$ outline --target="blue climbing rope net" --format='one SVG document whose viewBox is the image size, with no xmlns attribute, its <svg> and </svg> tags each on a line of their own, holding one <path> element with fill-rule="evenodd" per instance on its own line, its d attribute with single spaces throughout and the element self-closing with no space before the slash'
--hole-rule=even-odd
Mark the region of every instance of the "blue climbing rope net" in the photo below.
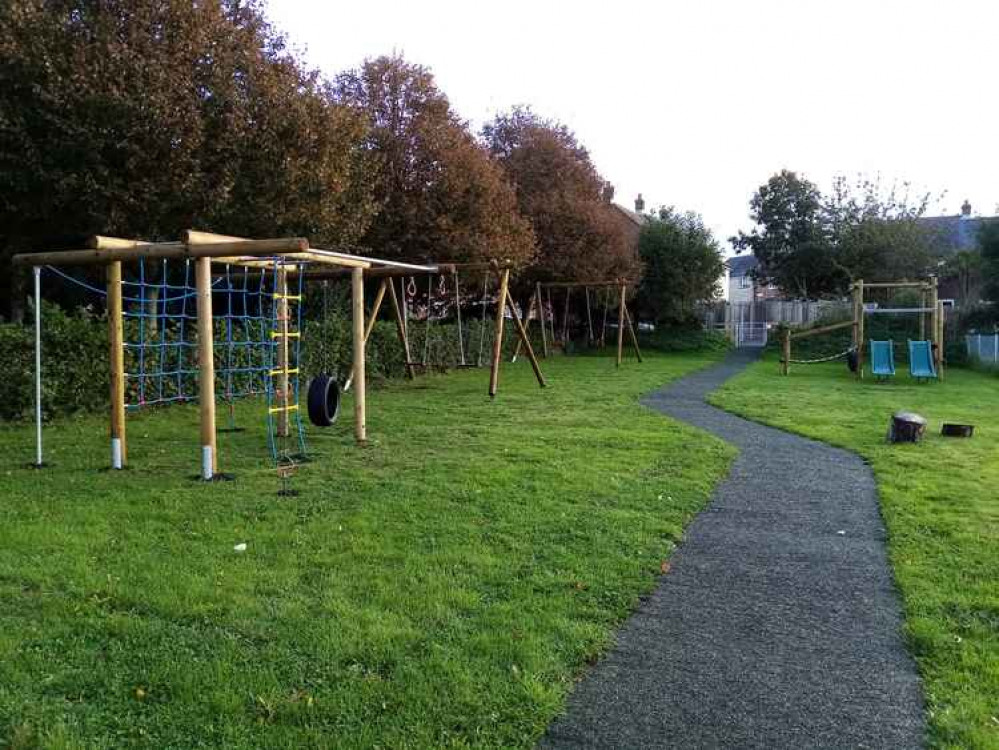
<svg viewBox="0 0 999 750">
<path fill-rule="evenodd" d="M 302 304 L 289 305 L 291 331 L 296 331 L 288 348 L 289 393 L 287 400 L 278 398 L 275 375 L 280 339 L 275 335 L 282 321 L 278 321 L 279 271 L 284 261 L 278 257 L 258 268 L 224 265 L 212 281 L 213 335 L 216 399 L 228 405 L 229 429 L 236 429 L 234 404 L 238 399 L 264 395 L 267 405 L 268 444 L 275 463 L 290 454 L 306 454 L 305 432 L 298 406 L 300 391 L 300 380 Z M 199 400 L 199 380 L 197 326 L 197 293 L 191 261 L 173 262 L 140 260 L 134 274 L 122 280 L 126 390 L 126 408 L 132 411 L 155 406 Z M 293 450 L 286 436 L 278 435 L 272 407 L 279 402 L 285 405 L 297 450 Z M 45 270 L 104 299 L 108 291 L 50 265 Z M 301 299 L 304 274 L 298 273 L 297 282 L 296 302 Z"/>
</svg>

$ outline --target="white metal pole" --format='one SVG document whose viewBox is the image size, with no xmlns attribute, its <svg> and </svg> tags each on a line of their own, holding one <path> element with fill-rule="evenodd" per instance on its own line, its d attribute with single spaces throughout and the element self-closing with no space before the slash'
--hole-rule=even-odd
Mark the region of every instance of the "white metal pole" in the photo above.
<svg viewBox="0 0 999 750">
<path fill-rule="evenodd" d="M 41 355 L 41 266 L 34 266 L 34 304 L 35 326 L 35 406 L 36 428 L 36 466 L 40 468 L 43 464 L 42 421 Z"/>
</svg>

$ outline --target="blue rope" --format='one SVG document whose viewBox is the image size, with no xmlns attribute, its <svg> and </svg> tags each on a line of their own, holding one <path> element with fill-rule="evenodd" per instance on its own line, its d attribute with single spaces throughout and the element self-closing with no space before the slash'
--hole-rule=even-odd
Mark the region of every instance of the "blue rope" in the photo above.
<svg viewBox="0 0 999 750">
<path fill-rule="evenodd" d="M 139 261 L 140 296 L 139 309 L 144 313 L 139 318 L 139 341 L 145 343 L 145 291 L 146 287 L 145 282 L 145 260 L 144 258 Z M 144 404 L 145 400 L 145 355 L 146 347 L 141 345 L 138 351 L 139 371 L 140 375 L 139 380 L 139 392 L 138 397 L 140 406 Z"/>
<path fill-rule="evenodd" d="M 183 295 L 181 302 L 181 310 L 179 330 L 179 341 L 185 341 L 185 330 L 186 310 L 188 295 Z M 184 260 L 184 287 L 190 287 L 190 260 Z M 178 373 L 176 383 L 178 396 L 184 394 L 184 384 L 183 375 Z M 177 347 L 178 361 L 178 370 L 183 369 L 183 347 Z"/>
<path fill-rule="evenodd" d="M 167 304 L 166 293 L 168 278 L 168 270 L 166 258 L 162 262 L 161 285 L 161 303 L 160 340 L 158 344 L 159 362 L 157 367 L 161 373 L 165 370 L 166 334 Z M 157 379 L 157 399 L 162 401 L 164 392 L 163 386 L 164 380 L 162 376 Z"/>
</svg>

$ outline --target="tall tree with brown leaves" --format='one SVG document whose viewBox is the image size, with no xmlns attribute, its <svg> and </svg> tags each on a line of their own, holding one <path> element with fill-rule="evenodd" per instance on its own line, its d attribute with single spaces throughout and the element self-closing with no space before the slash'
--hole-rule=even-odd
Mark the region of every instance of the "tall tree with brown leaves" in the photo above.
<svg viewBox="0 0 999 750">
<path fill-rule="evenodd" d="M 484 127 L 482 135 L 491 153 L 503 167 L 516 187 L 518 205 L 522 214 L 529 219 L 538 239 L 539 253 L 532 275 L 539 280 L 562 279 L 585 281 L 621 276 L 634 277 L 640 273 L 640 262 L 637 251 L 611 213 L 613 209 L 606 199 L 606 184 L 597 171 L 586 150 L 566 126 L 539 117 L 528 108 L 515 108 L 510 113 L 500 115 Z"/>
<path fill-rule="evenodd" d="M 379 161 L 375 193 L 380 211 L 363 240 L 376 254 L 409 259 L 468 260 L 489 258 L 507 259 L 522 265 L 531 261 L 535 251 L 533 234 L 528 223 L 518 214 L 515 195 L 502 172 L 471 134 L 466 123 L 454 113 L 446 96 L 437 87 L 430 71 L 397 57 L 382 57 L 365 62 L 359 69 L 340 75 L 335 82 L 336 100 L 365 113 L 370 126 L 370 148 Z"/>
<path fill-rule="evenodd" d="M 328 241 L 353 241 L 365 231 L 374 207 L 365 181 L 370 169 L 364 145 L 365 122 L 353 112 L 336 106 L 313 74 L 305 72 L 264 19 L 256 1 L 212 0 L 197 3 L 155 0 L 10 0 L 0 5 L 0 264 L 12 253 L 101 233 L 166 240 L 191 224 L 234 234 L 306 234 Z"/>
</svg>

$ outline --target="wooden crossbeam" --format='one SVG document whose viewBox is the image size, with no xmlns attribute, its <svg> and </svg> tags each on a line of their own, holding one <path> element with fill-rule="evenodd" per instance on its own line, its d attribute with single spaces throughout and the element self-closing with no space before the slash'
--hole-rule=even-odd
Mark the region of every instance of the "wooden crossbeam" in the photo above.
<svg viewBox="0 0 999 750">
<path fill-rule="evenodd" d="M 805 338 L 830 332 L 853 326 L 855 321 L 850 320 L 814 328 L 807 329 L 800 331 L 792 331 L 789 336 L 793 339 Z"/>
<path fill-rule="evenodd" d="M 65 266 L 84 265 L 105 265 L 112 262 L 145 259 L 176 259 L 229 256 L 235 255 L 255 257 L 298 253 L 309 246 L 305 238 L 281 238 L 283 239 L 244 240 L 200 246 L 193 246 L 178 242 L 160 243 L 136 243 L 130 247 L 114 247 L 110 249 L 85 249 L 19 254 L 11 258 L 14 266 L 43 265 Z"/>
</svg>

